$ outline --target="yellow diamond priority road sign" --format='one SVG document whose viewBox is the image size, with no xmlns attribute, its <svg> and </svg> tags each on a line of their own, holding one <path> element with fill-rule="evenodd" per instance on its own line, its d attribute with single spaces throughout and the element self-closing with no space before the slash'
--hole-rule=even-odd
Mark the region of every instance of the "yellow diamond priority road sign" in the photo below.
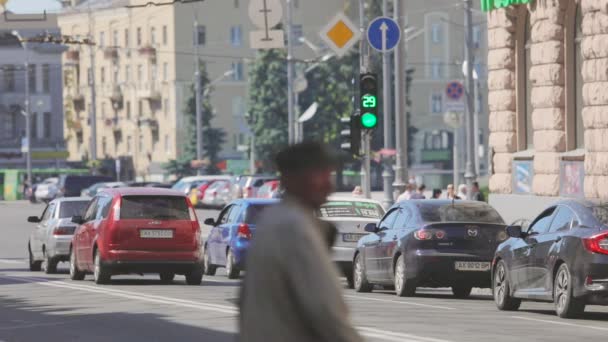
<svg viewBox="0 0 608 342">
<path fill-rule="evenodd" d="M 360 40 L 361 36 L 359 29 L 353 23 L 344 13 L 338 13 L 320 33 L 322 39 L 335 53 L 339 58 L 345 54 Z"/>
</svg>

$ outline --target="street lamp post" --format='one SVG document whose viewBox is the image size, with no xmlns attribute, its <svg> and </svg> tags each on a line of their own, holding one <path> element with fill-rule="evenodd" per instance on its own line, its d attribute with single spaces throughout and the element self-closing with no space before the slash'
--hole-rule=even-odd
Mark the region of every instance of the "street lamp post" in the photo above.
<svg viewBox="0 0 608 342">
<path fill-rule="evenodd" d="M 25 146 L 26 152 L 26 158 L 27 180 L 30 187 L 33 185 L 32 172 L 31 144 L 31 138 L 30 95 L 29 72 L 29 55 L 28 50 L 27 41 L 23 40 L 19 32 L 15 30 L 11 32 L 21 43 L 25 56 L 24 60 L 25 72 L 25 88 L 24 113 L 25 117 L 26 133 L 26 142 Z"/>
</svg>

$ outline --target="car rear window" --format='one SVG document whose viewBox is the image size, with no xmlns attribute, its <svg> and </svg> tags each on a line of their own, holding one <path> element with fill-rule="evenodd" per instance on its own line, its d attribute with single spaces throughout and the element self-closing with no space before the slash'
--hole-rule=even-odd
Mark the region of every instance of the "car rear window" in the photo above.
<svg viewBox="0 0 608 342">
<path fill-rule="evenodd" d="M 248 207 L 246 211 L 244 223 L 251 224 L 256 224 L 265 210 L 274 205 L 275 204 L 255 204 L 248 206 Z"/>
<path fill-rule="evenodd" d="M 322 218 L 349 217 L 380 219 L 384 214 L 384 210 L 380 205 L 376 203 L 357 201 L 331 201 L 321 206 L 321 207 L 318 211 L 318 216 Z"/>
<path fill-rule="evenodd" d="M 60 204 L 59 218 L 69 218 L 75 216 L 84 216 L 84 213 L 90 201 L 67 201 Z"/>
<path fill-rule="evenodd" d="M 487 205 L 473 204 L 464 204 L 460 203 L 450 204 L 440 204 L 442 205 L 433 204 L 429 202 L 429 203 L 418 205 L 422 220 L 426 222 L 463 222 L 486 223 L 505 224 L 502 218 L 495 209 Z"/>
<path fill-rule="evenodd" d="M 594 216 L 598 221 L 604 225 L 608 225 L 608 205 L 599 205 L 591 208 L 592 211 Z"/>
<path fill-rule="evenodd" d="M 124 196 L 122 200 L 120 215 L 120 219 L 146 219 L 169 220 L 189 220 L 189 209 L 185 197 L 175 196 Z"/>
</svg>

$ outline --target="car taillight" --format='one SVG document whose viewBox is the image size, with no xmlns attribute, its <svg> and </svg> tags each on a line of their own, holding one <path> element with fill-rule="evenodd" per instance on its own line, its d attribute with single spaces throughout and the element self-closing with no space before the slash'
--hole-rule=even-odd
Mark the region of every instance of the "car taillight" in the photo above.
<svg viewBox="0 0 608 342">
<path fill-rule="evenodd" d="M 251 239 L 252 235 L 251 231 L 248 225 L 246 224 L 242 224 L 238 226 L 237 235 L 237 237 L 247 239 Z"/>
<path fill-rule="evenodd" d="M 591 237 L 583 239 L 583 242 L 586 249 L 594 253 L 596 253 L 608 255 L 608 233 L 602 233 Z"/>
<path fill-rule="evenodd" d="M 191 205 L 189 208 L 189 213 L 190 221 L 194 222 L 198 222 L 197 219 L 195 211 L 193 207 Z"/>
<path fill-rule="evenodd" d="M 436 232 L 435 230 L 435 238 L 439 239 L 440 240 L 445 238 L 446 236 L 446 235 L 445 231 L 441 230 L 437 230 Z"/>
<path fill-rule="evenodd" d="M 121 198 L 118 198 L 115 203 L 113 209 L 113 221 L 119 221 L 120 219 L 121 204 L 122 200 Z"/>
<path fill-rule="evenodd" d="M 75 230 L 75 227 L 71 227 L 67 226 L 65 227 L 58 227 L 54 229 L 53 234 L 54 236 L 73 235 Z"/>
<path fill-rule="evenodd" d="M 427 230 L 419 230 L 414 233 L 414 237 L 418 240 L 431 240 L 433 236 L 432 232 Z"/>
</svg>

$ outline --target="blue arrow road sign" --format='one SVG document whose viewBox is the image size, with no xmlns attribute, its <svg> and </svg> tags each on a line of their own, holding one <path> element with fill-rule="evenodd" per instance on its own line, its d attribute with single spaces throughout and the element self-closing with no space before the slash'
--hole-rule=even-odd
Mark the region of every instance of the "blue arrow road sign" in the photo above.
<svg viewBox="0 0 608 342">
<path fill-rule="evenodd" d="M 368 40 L 371 46 L 375 49 L 382 52 L 388 52 L 395 48 L 399 43 L 401 36 L 401 28 L 395 20 L 387 17 L 378 17 L 372 21 L 368 28 L 367 33 Z"/>
</svg>

